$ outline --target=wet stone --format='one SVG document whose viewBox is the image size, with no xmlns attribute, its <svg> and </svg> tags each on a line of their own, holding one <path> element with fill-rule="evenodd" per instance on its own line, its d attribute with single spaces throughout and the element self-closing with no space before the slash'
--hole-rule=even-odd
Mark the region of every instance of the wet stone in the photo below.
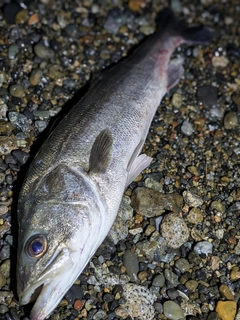
<svg viewBox="0 0 240 320">
<path fill-rule="evenodd" d="M 198 286 L 198 282 L 195 280 L 188 280 L 185 284 L 185 286 L 189 291 L 194 292 L 195 292 Z"/>
<path fill-rule="evenodd" d="M 11 85 L 9 88 L 9 91 L 10 93 L 13 97 L 22 98 L 24 94 L 24 90 L 22 86 L 18 84 L 13 84 L 15 85 Z"/>
<path fill-rule="evenodd" d="M 0 260 L 5 260 L 10 258 L 10 246 L 6 245 L 2 247 L 0 251 Z"/>
<path fill-rule="evenodd" d="M 13 152 L 11 153 L 13 157 L 17 162 L 18 163 L 20 164 L 18 165 L 24 165 L 27 161 L 30 155 L 27 153 L 21 150 L 13 150 L 15 151 L 11 151 Z"/>
<path fill-rule="evenodd" d="M 184 134 L 188 136 L 192 135 L 192 134 L 194 131 L 193 127 L 191 123 L 187 121 L 184 121 L 181 126 L 181 130 Z"/>
<path fill-rule="evenodd" d="M 225 206 L 219 201 L 215 200 L 211 202 L 210 207 L 211 210 L 215 210 L 221 213 L 224 213 L 226 210 Z"/>
<path fill-rule="evenodd" d="M 175 264 L 178 269 L 183 273 L 189 270 L 190 269 L 190 265 L 188 261 L 186 259 L 182 258 L 181 258 L 177 260 Z"/>
<path fill-rule="evenodd" d="M 47 60 L 53 58 L 54 56 L 55 55 L 53 50 L 41 43 L 39 43 L 34 46 L 34 51 L 37 56 L 42 59 L 46 59 Z"/>
<path fill-rule="evenodd" d="M 8 260 L 5 260 L 1 263 L 0 268 L 0 273 L 1 273 L 7 278 L 9 278 L 10 274 L 10 259 L 6 259 Z"/>
<path fill-rule="evenodd" d="M 38 69 L 36 69 L 32 71 L 29 79 L 31 85 L 34 86 L 38 85 L 42 78 L 43 73 L 42 70 Z"/>
<path fill-rule="evenodd" d="M 224 116 L 224 120 L 223 121 L 225 129 L 229 129 L 228 130 L 235 128 L 237 126 L 238 122 L 237 114 L 234 112 L 231 111 L 225 114 L 227 115 Z"/>
<path fill-rule="evenodd" d="M 237 306 L 235 301 L 218 301 L 216 308 L 216 312 L 217 312 L 219 317 L 223 320 L 234 320 L 235 318 L 236 313 L 237 309 Z"/>
<path fill-rule="evenodd" d="M 165 210 L 169 210 L 178 213 L 182 206 L 182 197 L 178 194 L 164 194 L 149 188 L 139 187 L 134 189 L 131 200 L 133 201 L 131 203 L 134 210 L 138 213 L 143 216 L 150 217 L 158 216 L 164 212 Z"/>
<path fill-rule="evenodd" d="M 8 58 L 11 60 L 15 59 L 17 54 L 19 53 L 19 48 L 17 44 L 11 44 L 8 48 Z"/>
<path fill-rule="evenodd" d="M 201 103 L 207 106 L 217 105 L 217 98 L 218 90 L 216 87 L 210 86 L 203 86 L 198 88 L 197 95 L 198 103 Z"/>
<path fill-rule="evenodd" d="M 7 281 L 5 276 L 0 272 L 0 288 L 1 288 L 5 285 Z"/>
<path fill-rule="evenodd" d="M 35 120 L 35 125 L 38 131 L 41 132 L 42 132 L 47 128 L 48 124 L 46 121 L 41 120 L 37 120 L 36 122 Z"/>
<path fill-rule="evenodd" d="M 225 299 L 230 300 L 234 300 L 234 297 L 230 290 L 228 286 L 224 284 L 222 284 L 219 288 L 219 290 L 221 294 Z"/>
<path fill-rule="evenodd" d="M 159 287 L 163 287 L 163 286 L 165 282 L 165 278 L 163 274 L 159 274 L 161 275 L 156 275 L 153 280 L 152 283 L 153 286 Z"/>
<path fill-rule="evenodd" d="M 172 105 L 177 108 L 180 108 L 182 104 L 182 95 L 180 93 L 176 92 L 173 94 L 172 101 Z"/>
<path fill-rule="evenodd" d="M 189 222 L 195 224 L 201 223 L 203 220 L 203 216 L 202 212 L 198 209 L 196 208 L 192 208 L 189 212 L 187 216 L 188 223 Z"/>
<path fill-rule="evenodd" d="M 0 172 L 0 183 L 4 182 L 5 178 L 5 174 L 2 172 Z"/>
<path fill-rule="evenodd" d="M 129 250 L 126 250 L 123 257 L 123 263 L 126 268 L 127 273 L 131 280 L 131 281 L 136 282 L 137 280 L 137 275 L 139 271 L 139 264 L 137 255 Z"/>
<path fill-rule="evenodd" d="M 14 127 L 18 128 L 24 132 L 28 132 L 29 130 L 29 125 L 27 117 L 17 112 L 12 112 L 14 111 L 10 112 L 9 112 L 8 116 L 10 121 Z"/>
<path fill-rule="evenodd" d="M 184 315 L 182 310 L 180 306 L 176 303 L 172 301 L 166 301 L 165 303 L 164 301 L 163 308 L 165 317 L 168 319 L 178 320 L 184 318 Z"/>
<path fill-rule="evenodd" d="M 164 275 L 166 279 L 166 280 L 170 281 L 173 285 L 174 287 L 178 285 L 179 283 L 178 277 L 174 272 L 169 269 L 165 269 L 164 271 Z"/>
<path fill-rule="evenodd" d="M 189 236 L 189 231 L 187 226 L 184 220 L 174 213 L 169 213 L 164 217 L 160 226 L 161 233 L 163 237 L 167 240 L 167 245 L 173 248 L 178 248 L 188 240 Z"/>
<path fill-rule="evenodd" d="M 194 247 L 194 252 L 199 255 L 204 254 L 207 256 L 212 253 L 213 247 L 212 243 L 211 243 L 207 241 L 200 241 L 202 242 L 198 242 Z"/>
<path fill-rule="evenodd" d="M 22 9 L 24 10 L 21 10 L 16 14 L 15 19 L 16 24 L 22 24 L 26 22 L 27 20 L 28 15 L 28 11 L 26 9 Z"/>
<path fill-rule="evenodd" d="M 11 133 L 13 129 L 13 125 L 9 122 L 5 121 L 1 119 L 0 120 L 0 134 L 4 134 L 2 135 L 6 134 L 7 135 Z"/>
<path fill-rule="evenodd" d="M 78 25 L 76 24 L 70 24 L 66 26 L 64 30 L 67 35 L 68 36 L 73 39 L 78 39 L 83 36 L 85 35 L 85 33 L 81 31 Z"/>
<path fill-rule="evenodd" d="M 191 207 L 197 207 L 202 205 L 203 204 L 203 200 L 197 195 L 193 193 L 192 193 L 189 191 L 184 191 L 183 193 L 183 197 L 186 203 Z"/>
</svg>

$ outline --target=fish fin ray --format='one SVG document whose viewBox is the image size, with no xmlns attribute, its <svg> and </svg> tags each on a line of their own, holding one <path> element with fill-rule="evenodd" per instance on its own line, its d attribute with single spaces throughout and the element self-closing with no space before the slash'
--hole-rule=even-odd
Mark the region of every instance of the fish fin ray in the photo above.
<svg viewBox="0 0 240 320">
<path fill-rule="evenodd" d="M 92 147 L 89 160 L 89 172 L 102 173 L 106 172 L 110 162 L 112 154 L 112 150 L 113 140 L 112 135 L 109 129 L 105 129 L 100 132 L 100 133 L 95 140 Z"/>
<path fill-rule="evenodd" d="M 171 89 L 172 88 L 177 85 L 181 78 L 184 72 L 184 67 L 183 69 L 182 63 L 178 63 L 170 62 L 169 66 L 168 64 L 167 75 L 168 82 L 167 85 L 167 91 Z"/>
<path fill-rule="evenodd" d="M 129 171 L 127 180 L 126 184 L 126 188 L 145 168 L 149 166 L 152 160 L 153 159 L 145 154 L 140 154 L 142 155 L 137 156 L 133 162 L 132 163 Z"/>
</svg>

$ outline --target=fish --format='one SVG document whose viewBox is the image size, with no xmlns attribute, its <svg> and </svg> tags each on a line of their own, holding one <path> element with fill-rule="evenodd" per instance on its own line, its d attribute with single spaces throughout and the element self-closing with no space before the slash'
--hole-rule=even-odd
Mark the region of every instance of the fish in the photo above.
<svg viewBox="0 0 240 320">
<path fill-rule="evenodd" d="M 202 26 L 189 28 L 177 20 L 171 10 L 167 8 L 161 12 L 158 30 L 140 44 L 128 57 L 104 72 L 100 80 L 92 85 L 89 90 L 68 113 L 48 137 L 33 160 L 25 177 L 18 200 L 18 219 L 19 223 L 17 267 L 17 291 L 20 305 L 24 305 L 35 300 L 30 316 L 30 320 L 43 320 L 55 309 L 63 297 L 83 270 L 108 233 L 117 215 L 121 200 L 126 187 L 151 163 L 152 158 L 141 152 L 154 116 L 161 101 L 165 94 L 178 83 L 184 72 L 181 59 L 177 62 L 171 61 L 171 57 L 176 48 L 182 44 L 202 44 L 211 41 L 212 32 L 209 28 Z"/>
</svg>

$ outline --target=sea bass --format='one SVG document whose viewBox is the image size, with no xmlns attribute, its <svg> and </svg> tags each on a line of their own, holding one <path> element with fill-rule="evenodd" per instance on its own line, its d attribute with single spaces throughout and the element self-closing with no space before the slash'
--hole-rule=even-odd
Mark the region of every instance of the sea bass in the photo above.
<svg viewBox="0 0 240 320">
<path fill-rule="evenodd" d="M 177 84 L 184 71 L 181 63 L 171 63 L 170 58 L 175 49 L 183 43 L 204 43 L 211 39 L 211 31 L 204 27 L 186 28 L 177 22 L 171 11 L 166 8 L 162 14 L 162 26 L 144 42 L 127 58 L 109 70 L 105 71 L 100 81 L 92 86 L 88 92 L 71 110 L 49 136 L 34 159 L 27 174 L 20 193 L 18 206 L 19 228 L 17 277 L 17 289 L 20 302 L 23 306 L 36 298 L 36 301 L 30 315 L 31 320 L 43 320 L 51 313 L 82 271 L 108 233 L 116 217 L 124 191 L 140 172 L 150 164 L 151 158 L 144 154 L 140 154 L 149 130 L 150 125 L 161 100 L 168 90 Z"/>
</svg>

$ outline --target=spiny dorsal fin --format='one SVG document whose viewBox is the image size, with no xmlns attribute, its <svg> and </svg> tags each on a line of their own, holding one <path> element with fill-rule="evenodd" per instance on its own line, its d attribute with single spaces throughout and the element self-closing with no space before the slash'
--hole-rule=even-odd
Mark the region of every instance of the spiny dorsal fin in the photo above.
<svg viewBox="0 0 240 320">
<path fill-rule="evenodd" d="M 100 133 L 95 140 L 92 147 L 90 155 L 89 164 L 89 172 L 102 173 L 106 172 L 107 169 L 111 159 L 112 154 L 112 150 L 113 140 L 111 132 L 107 129 L 103 129 Z"/>
</svg>

